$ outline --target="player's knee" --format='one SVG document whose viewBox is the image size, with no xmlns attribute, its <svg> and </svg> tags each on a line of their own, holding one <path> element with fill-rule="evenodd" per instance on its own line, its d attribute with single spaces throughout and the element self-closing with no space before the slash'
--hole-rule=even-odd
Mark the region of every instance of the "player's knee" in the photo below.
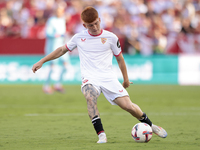
<svg viewBox="0 0 200 150">
<path fill-rule="evenodd" d="M 89 95 L 85 95 L 84 93 L 84 96 L 88 103 L 88 101 L 91 101 L 91 97 Z"/>
<path fill-rule="evenodd" d="M 86 99 L 87 101 L 87 105 L 91 106 L 95 104 L 94 103 L 91 99 Z"/>
<path fill-rule="evenodd" d="M 85 98 L 87 102 L 87 104 L 91 106 L 92 105 L 96 105 L 97 101 L 95 98 L 87 95 L 86 94 Z"/>
</svg>

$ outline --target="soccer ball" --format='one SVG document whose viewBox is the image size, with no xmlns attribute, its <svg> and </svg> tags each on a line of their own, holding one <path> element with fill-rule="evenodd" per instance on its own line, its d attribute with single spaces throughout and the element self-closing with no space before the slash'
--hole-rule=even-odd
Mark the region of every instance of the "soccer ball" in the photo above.
<svg viewBox="0 0 200 150">
<path fill-rule="evenodd" d="M 148 124 L 144 123 L 137 123 L 132 129 L 131 134 L 134 140 L 139 143 L 142 143 L 150 141 L 152 137 L 152 129 Z"/>
</svg>

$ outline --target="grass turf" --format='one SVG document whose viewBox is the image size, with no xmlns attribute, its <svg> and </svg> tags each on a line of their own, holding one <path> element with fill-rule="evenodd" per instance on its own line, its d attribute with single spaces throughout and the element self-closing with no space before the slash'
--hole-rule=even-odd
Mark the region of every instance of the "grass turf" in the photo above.
<svg viewBox="0 0 200 150">
<path fill-rule="evenodd" d="M 153 150 L 159 150 L 163 149 L 168 150 L 187 150 L 200 149 L 199 125 L 200 123 L 200 86 L 157 85 L 132 85 L 127 89 L 133 102 L 139 105 L 154 123 L 163 127 L 168 133 L 168 137 L 165 139 L 159 138 L 155 133 L 149 143 L 135 143 L 131 136 L 131 129 L 138 121 L 130 115 L 117 106 L 113 106 L 106 100 L 102 94 L 98 99 L 98 106 L 101 116 L 104 128 L 106 132 L 108 140 L 108 143 L 104 144 L 97 144 L 96 142 L 98 139 L 94 130 L 91 122 L 87 114 L 86 102 L 80 90 L 80 86 L 76 85 L 66 85 L 67 94 L 62 94 L 56 93 L 52 95 L 45 95 L 42 91 L 40 85 L 0 85 L 0 150 L 95 150 L 129 150 L 136 149 L 140 150 L 144 149 Z"/>
</svg>

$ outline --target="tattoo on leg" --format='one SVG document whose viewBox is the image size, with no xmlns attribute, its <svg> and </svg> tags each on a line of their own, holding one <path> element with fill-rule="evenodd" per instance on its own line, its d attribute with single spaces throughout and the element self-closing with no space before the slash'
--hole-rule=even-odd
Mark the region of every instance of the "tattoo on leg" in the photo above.
<svg viewBox="0 0 200 150">
<path fill-rule="evenodd" d="M 87 107 L 89 116 L 92 121 L 92 118 L 97 115 L 99 116 L 99 112 L 97 106 L 97 99 L 99 95 L 98 91 L 94 88 L 95 87 L 90 84 L 88 84 L 84 86 L 82 90 L 85 97 L 87 101 Z"/>
</svg>

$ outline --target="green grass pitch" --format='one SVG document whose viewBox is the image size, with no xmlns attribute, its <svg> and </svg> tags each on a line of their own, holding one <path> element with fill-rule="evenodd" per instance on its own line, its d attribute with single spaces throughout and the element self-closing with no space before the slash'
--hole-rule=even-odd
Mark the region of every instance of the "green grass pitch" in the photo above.
<svg viewBox="0 0 200 150">
<path fill-rule="evenodd" d="M 66 85 L 65 87 L 67 91 L 66 94 L 62 94 L 56 93 L 52 95 L 45 95 L 41 89 L 41 85 L 0 85 L 0 150 L 134 150 L 141 150 L 145 149 L 150 150 L 195 150 L 200 149 L 200 132 L 199 128 L 200 124 L 200 86 L 157 85 L 132 85 L 127 89 L 133 102 L 139 105 L 143 111 L 147 113 L 152 122 L 165 128 L 168 133 L 168 137 L 163 139 L 154 134 L 150 142 L 148 143 L 135 143 L 131 136 L 131 129 L 138 121 L 129 114 L 121 109 L 117 106 L 112 106 L 101 94 L 98 100 L 98 105 L 104 128 L 106 132 L 108 140 L 108 143 L 104 144 L 98 144 L 96 143 L 98 139 L 94 130 L 91 122 L 87 114 L 86 102 L 80 90 L 80 85 Z"/>
</svg>

